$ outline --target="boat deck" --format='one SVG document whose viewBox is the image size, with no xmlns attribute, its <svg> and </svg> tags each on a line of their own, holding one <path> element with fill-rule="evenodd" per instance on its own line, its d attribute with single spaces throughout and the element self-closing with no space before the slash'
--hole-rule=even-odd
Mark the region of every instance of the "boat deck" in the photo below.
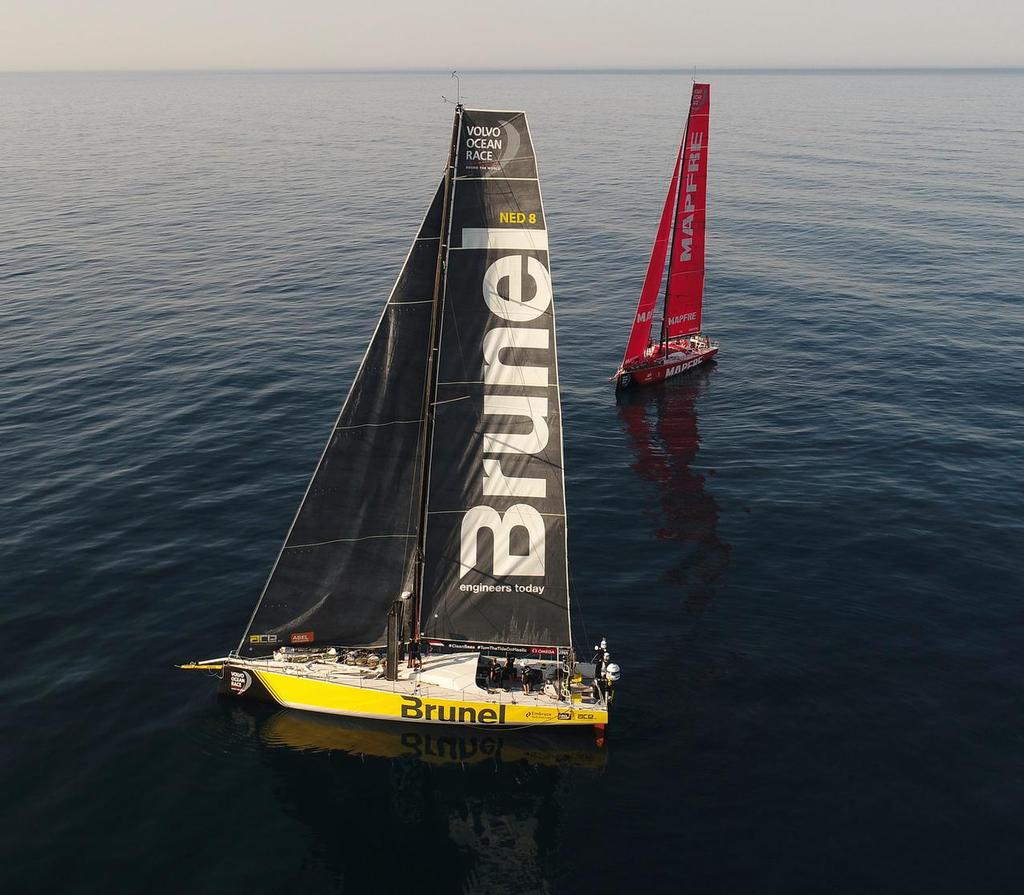
<svg viewBox="0 0 1024 895">
<path fill-rule="evenodd" d="M 499 687 L 478 686 L 477 654 L 448 654 L 423 657 L 421 669 L 411 669 L 400 663 L 397 681 L 386 680 L 383 665 L 375 669 L 347 664 L 327 658 L 314 657 L 306 661 L 300 659 L 282 660 L 277 658 L 255 659 L 231 659 L 233 665 L 358 688 L 430 699 L 457 699 L 468 702 L 541 707 L 548 708 L 577 706 L 605 707 L 605 700 L 594 700 L 591 684 L 576 683 L 571 686 L 571 698 L 558 699 L 541 689 L 525 693 L 519 680 Z M 528 665 L 555 667 L 555 663 L 538 661 Z M 471 667 L 471 675 L 465 672 Z"/>
</svg>

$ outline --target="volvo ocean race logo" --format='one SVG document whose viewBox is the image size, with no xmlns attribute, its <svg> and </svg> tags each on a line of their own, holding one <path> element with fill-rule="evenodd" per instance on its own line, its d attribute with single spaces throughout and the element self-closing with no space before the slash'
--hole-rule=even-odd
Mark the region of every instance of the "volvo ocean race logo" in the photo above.
<svg viewBox="0 0 1024 895">
<path fill-rule="evenodd" d="M 519 132 L 510 121 L 500 121 L 494 125 L 471 124 L 466 126 L 463 138 L 465 168 L 467 171 L 498 168 L 515 159 L 518 155 L 521 143 Z"/>
<path fill-rule="evenodd" d="M 241 669 L 230 669 L 229 687 L 230 691 L 236 695 L 240 695 L 247 691 L 251 685 L 252 681 L 251 675 L 248 671 Z"/>
</svg>

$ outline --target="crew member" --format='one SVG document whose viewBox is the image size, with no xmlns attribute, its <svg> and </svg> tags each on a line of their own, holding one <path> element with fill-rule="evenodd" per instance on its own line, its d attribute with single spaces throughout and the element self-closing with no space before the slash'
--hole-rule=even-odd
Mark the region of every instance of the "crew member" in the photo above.
<svg viewBox="0 0 1024 895">
<path fill-rule="evenodd" d="M 413 640 L 409 642 L 408 657 L 408 667 L 414 669 L 422 669 L 422 662 L 419 641 Z"/>
</svg>

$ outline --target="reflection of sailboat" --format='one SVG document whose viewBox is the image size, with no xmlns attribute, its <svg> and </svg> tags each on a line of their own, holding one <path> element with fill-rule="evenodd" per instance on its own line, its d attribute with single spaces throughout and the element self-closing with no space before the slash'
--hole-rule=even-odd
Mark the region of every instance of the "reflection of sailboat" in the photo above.
<svg viewBox="0 0 1024 895">
<path fill-rule="evenodd" d="M 386 722 L 307 713 L 294 710 L 281 710 L 259 726 L 260 738 L 266 745 L 308 751 L 334 751 L 364 757 L 416 759 L 433 765 L 526 762 L 535 765 L 568 765 L 601 768 L 606 762 L 606 753 L 590 730 L 563 730 L 548 732 L 534 728 L 519 731 L 497 728 L 471 728 L 434 725 L 396 726 Z"/>
<path fill-rule="evenodd" d="M 550 733 L 428 725 L 403 725 L 287 710 L 268 715 L 263 705 L 225 699 L 226 719 L 239 736 L 256 745 L 261 759 L 280 784 L 274 788 L 283 810 L 309 832 L 308 874 L 327 891 L 393 891 L 406 888 L 435 892 L 540 895 L 551 892 L 557 875 L 562 802 L 575 773 L 590 774 L 589 767 L 600 767 L 604 755 L 583 732 L 561 729 Z M 380 845 L 389 842 L 389 854 L 400 856 L 397 864 L 386 857 Z M 561 751 L 545 751 L 548 739 Z M 547 761 L 534 760 L 544 754 L 554 757 Z M 471 755 L 460 761 L 460 750 Z"/>
<path fill-rule="evenodd" d="M 692 467 L 700 447 L 696 402 L 715 372 L 708 367 L 692 376 L 673 381 L 653 390 L 618 392 L 619 413 L 637 459 L 633 467 L 641 477 L 657 486 L 660 501 L 649 510 L 657 521 L 656 538 L 677 543 L 686 554 L 671 571 L 672 580 L 682 587 L 690 607 L 699 610 L 711 599 L 714 585 L 728 564 L 730 548 L 718 535 L 718 504 L 705 488 L 705 475 Z"/>
</svg>

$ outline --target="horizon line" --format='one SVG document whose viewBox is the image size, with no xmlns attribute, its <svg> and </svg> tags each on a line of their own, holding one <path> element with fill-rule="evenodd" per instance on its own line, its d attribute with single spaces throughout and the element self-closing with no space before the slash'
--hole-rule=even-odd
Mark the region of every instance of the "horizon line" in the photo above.
<svg viewBox="0 0 1024 895">
<path fill-rule="evenodd" d="M 207 67 L 20 69 L 0 69 L 0 74 L 135 74 L 150 73 L 296 74 L 448 74 L 453 70 L 446 67 L 291 67 L 256 66 L 252 67 Z M 1024 72 L 1024 64 L 998 65 L 936 65 L 789 65 L 695 67 L 697 74 L 791 73 L 852 73 L 865 72 L 886 73 L 965 72 Z M 576 67 L 467 67 L 454 70 L 469 74 L 694 74 L 695 66 L 627 66 L 593 67 L 580 66 Z"/>
</svg>

